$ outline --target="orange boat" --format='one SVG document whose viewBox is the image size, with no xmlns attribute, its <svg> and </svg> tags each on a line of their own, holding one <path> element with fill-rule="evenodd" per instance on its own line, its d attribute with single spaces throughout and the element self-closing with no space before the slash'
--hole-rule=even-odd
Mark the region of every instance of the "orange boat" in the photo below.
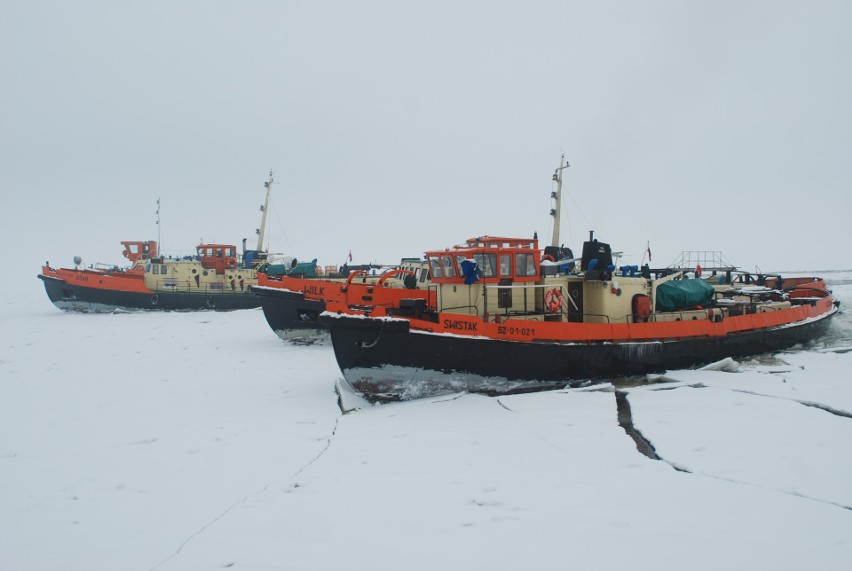
<svg viewBox="0 0 852 571">
<path fill-rule="evenodd" d="M 558 244 L 558 214 L 551 212 L 556 218 L 553 244 L 541 249 L 537 238 L 476 237 L 461 245 L 426 252 L 434 294 L 405 304 L 377 305 L 365 312 L 351 295 L 328 300 L 319 322 L 329 328 L 338 365 L 351 388 L 374 400 L 412 399 L 445 392 L 464 391 L 498 394 L 563 387 L 598 379 L 657 372 L 774 351 L 812 340 L 825 332 L 839 305 L 821 278 L 783 278 L 779 275 L 754 275 L 706 262 L 703 268 L 615 266 L 610 246 L 589 236 L 579 258 Z M 562 165 L 553 179 L 559 183 L 553 196 L 559 204 Z"/>
<path fill-rule="evenodd" d="M 429 282 L 429 271 L 425 261 L 415 258 L 405 258 L 396 269 L 370 268 L 352 270 L 346 277 L 321 278 L 296 274 L 284 275 L 258 274 L 258 284 L 251 290 L 259 297 L 266 320 L 273 331 L 283 339 L 303 342 L 316 340 L 328 336 L 328 330 L 318 322 L 318 317 L 326 308 L 327 303 L 350 301 L 367 313 L 375 306 L 392 307 L 398 305 L 413 304 L 416 299 L 428 299 L 434 292 L 427 289 Z"/>
<path fill-rule="evenodd" d="M 206 309 L 227 310 L 254 308 L 260 305 L 259 299 L 251 293 L 251 287 L 257 284 L 258 270 L 266 264 L 267 254 L 262 248 L 266 218 L 273 179 L 271 174 L 265 185 L 266 192 L 257 249 L 247 251 L 244 240 L 241 254 L 233 244 L 204 243 L 197 245 L 195 256 L 165 257 L 158 252 L 158 241 L 123 242 L 123 254 L 132 264 L 127 269 L 99 264 L 86 268 L 81 266 L 81 259 L 75 258 L 75 268 L 52 268 L 49 263 L 45 264 L 39 277 L 43 282 L 49 299 L 60 309 L 87 312 L 112 311 L 119 309 L 171 310 L 202 310 Z"/>
</svg>

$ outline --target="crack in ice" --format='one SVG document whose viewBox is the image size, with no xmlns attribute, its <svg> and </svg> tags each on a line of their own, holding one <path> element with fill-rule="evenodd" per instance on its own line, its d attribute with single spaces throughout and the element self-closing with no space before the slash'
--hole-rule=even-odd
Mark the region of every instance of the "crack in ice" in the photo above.
<svg viewBox="0 0 852 571">
<path fill-rule="evenodd" d="M 806 495 L 798 492 L 785 490 L 748 482 L 737 480 L 703 472 L 689 472 L 693 474 L 706 477 L 733 484 L 747 486 L 783 494 L 803 499 L 837 507 L 847 510 L 852 511 L 852 506 Z"/>
<path fill-rule="evenodd" d="M 733 484 L 747 486 L 792 496 L 845 509 L 852 511 L 852 506 L 847 505 L 806 495 L 796 492 L 733 479 L 704 472 L 695 472 L 659 456 L 651 441 L 646 438 L 632 424 L 632 414 L 626 393 L 622 391 L 616 391 L 616 396 L 619 424 L 636 443 L 637 450 L 652 459 L 663 461 L 678 471 L 694 475 L 702 476 Z M 806 406 L 813 406 L 817 408 L 824 408 L 818 405 L 771 395 L 765 395 L 737 389 L 733 391 L 754 395 L 793 401 Z M 839 416 L 851 416 L 846 413 L 839 413 Z M 827 409 L 823 409 L 834 414 L 838 413 Z"/>
<path fill-rule="evenodd" d="M 183 541 L 173 554 L 170 555 L 155 565 L 149 568 L 149 571 L 153 571 L 170 561 L 179 555 L 186 546 L 194 539 L 202 534 L 209 528 L 224 517 L 233 509 L 239 505 L 244 504 L 248 499 L 263 493 L 272 485 L 274 481 L 270 481 L 260 489 L 246 495 L 241 499 L 233 503 L 223 511 Z M 296 478 L 306 469 L 312 465 L 324 455 L 330 447 L 332 440 L 336 433 L 340 417 L 336 419 L 330 436 L 326 438 L 326 445 L 316 456 L 304 465 L 292 475 L 291 480 Z"/>
<path fill-rule="evenodd" d="M 796 399 L 787 397 L 756 392 L 743 389 L 730 389 L 735 392 L 768 398 L 773 398 L 797 403 L 807 407 L 816 408 L 840 417 L 848 418 L 852 418 L 852 413 L 834 408 L 817 402 Z"/>
</svg>

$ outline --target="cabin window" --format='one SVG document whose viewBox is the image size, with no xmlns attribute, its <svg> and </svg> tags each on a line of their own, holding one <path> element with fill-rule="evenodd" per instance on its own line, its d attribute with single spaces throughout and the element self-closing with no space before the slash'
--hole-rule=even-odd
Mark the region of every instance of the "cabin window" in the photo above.
<svg viewBox="0 0 852 571">
<path fill-rule="evenodd" d="M 160 266 L 155 264 L 155 265 L 152 266 L 152 273 L 155 274 L 159 274 L 159 268 Z"/>
<path fill-rule="evenodd" d="M 500 254 L 500 276 L 507 277 L 512 277 L 511 264 L 511 254 Z"/>
<path fill-rule="evenodd" d="M 535 276 L 536 274 L 535 264 L 533 254 L 529 253 L 519 253 L 515 255 L 516 275 L 520 277 Z"/>
<path fill-rule="evenodd" d="M 442 268 L 441 270 L 440 260 L 436 258 L 430 258 L 429 260 L 432 274 L 435 278 L 439 278 L 443 277 Z"/>
<path fill-rule="evenodd" d="M 461 255 L 457 255 L 455 256 L 456 260 L 456 265 L 458 268 L 460 275 L 462 272 L 462 262 L 466 259 L 468 259 L 467 256 Z"/>
<path fill-rule="evenodd" d="M 430 272 L 425 268 L 421 269 L 420 282 L 424 282 L 429 278 Z"/>
<path fill-rule="evenodd" d="M 164 264 L 161 267 L 160 273 L 164 275 L 168 273 L 168 266 Z"/>
<path fill-rule="evenodd" d="M 481 253 L 479 254 L 474 254 L 473 258 L 476 262 L 480 271 L 481 271 L 483 277 L 492 277 L 496 276 L 496 254 L 492 253 Z"/>
<path fill-rule="evenodd" d="M 442 256 L 441 259 L 444 273 L 445 277 L 453 278 L 456 277 L 456 271 L 451 256 Z"/>
</svg>

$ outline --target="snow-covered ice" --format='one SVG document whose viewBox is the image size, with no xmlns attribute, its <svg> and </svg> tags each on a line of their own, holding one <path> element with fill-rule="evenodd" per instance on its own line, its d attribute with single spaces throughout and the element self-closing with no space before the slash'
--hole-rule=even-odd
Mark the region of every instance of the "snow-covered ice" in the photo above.
<svg viewBox="0 0 852 571">
<path fill-rule="evenodd" d="M 341 376 L 330 345 L 295 346 L 281 341 L 268 327 L 260 310 L 230 312 L 75 314 L 55 310 L 34 277 L 31 289 L 0 296 L 0 570 L 368 569 L 766 569 L 845 568 L 852 559 L 852 350 L 852 317 L 838 314 L 828 338 L 808 347 L 712 370 L 669 371 L 656 382 L 602 384 L 579 389 L 490 398 L 467 394 L 373 406 L 346 394 L 343 415 L 335 387 Z M 653 445 L 659 460 L 644 456 L 618 421 L 616 390 L 628 400 L 634 427 Z M 852 306 L 852 273 L 831 275 L 844 308 Z"/>
</svg>

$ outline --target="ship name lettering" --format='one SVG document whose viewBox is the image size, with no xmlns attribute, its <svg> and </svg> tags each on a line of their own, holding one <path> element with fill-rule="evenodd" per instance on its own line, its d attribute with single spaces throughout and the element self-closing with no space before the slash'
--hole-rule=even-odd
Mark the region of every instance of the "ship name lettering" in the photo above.
<svg viewBox="0 0 852 571">
<path fill-rule="evenodd" d="M 324 287 L 319 287 L 311 285 L 305 288 L 305 293 L 313 295 L 322 296 L 324 292 Z"/>
<path fill-rule="evenodd" d="M 444 328 L 449 329 L 467 331 L 477 331 L 477 323 L 465 321 L 445 319 L 444 322 Z"/>
</svg>

